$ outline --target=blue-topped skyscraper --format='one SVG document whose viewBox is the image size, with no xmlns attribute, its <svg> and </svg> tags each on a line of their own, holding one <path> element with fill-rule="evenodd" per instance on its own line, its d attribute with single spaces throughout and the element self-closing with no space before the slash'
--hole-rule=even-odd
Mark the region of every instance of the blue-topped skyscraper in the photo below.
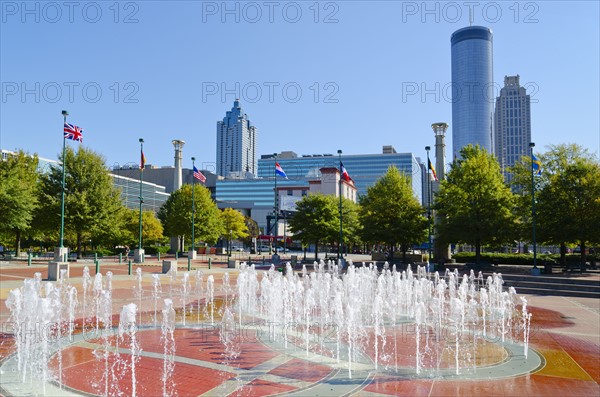
<svg viewBox="0 0 600 397">
<path fill-rule="evenodd" d="M 231 173 L 247 175 L 248 172 L 256 176 L 257 170 L 256 139 L 257 128 L 252 124 L 240 106 L 239 99 L 236 99 L 231 110 L 226 112 L 226 116 L 222 120 L 217 123 L 217 146 L 216 144 L 217 175 L 226 177 Z"/>
<path fill-rule="evenodd" d="M 489 28 L 478 26 L 472 26 L 456 30 L 451 37 L 452 98 L 452 130 L 453 158 L 459 157 L 461 148 L 470 144 L 478 144 L 489 152 L 493 152 L 492 126 L 495 96 L 493 88 L 493 53 L 492 32 Z"/>
</svg>

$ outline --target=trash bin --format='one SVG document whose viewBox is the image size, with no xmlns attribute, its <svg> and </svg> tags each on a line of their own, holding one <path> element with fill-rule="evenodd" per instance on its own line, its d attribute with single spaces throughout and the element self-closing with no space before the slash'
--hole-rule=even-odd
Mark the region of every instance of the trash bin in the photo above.
<svg viewBox="0 0 600 397">
<path fill-rule="evenodd" d="M 544 274 L 552 274 L 552 262 L 547 261 L 545 262 L 544 263 Z"/>
</svg>

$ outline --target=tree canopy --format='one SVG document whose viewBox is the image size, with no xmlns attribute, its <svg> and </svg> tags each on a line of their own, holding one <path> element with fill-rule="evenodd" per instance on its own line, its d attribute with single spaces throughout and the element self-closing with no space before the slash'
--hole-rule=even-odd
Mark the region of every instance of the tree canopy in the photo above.
<svg viewBox="0 0 600 397">
<path fill-rule="evenodd" d="M 117 234 L 123 219 L 123 207 L 120 197 L 120 191 L 114 187 L 103 157 L 89 149 L 79 145 L 77 152 L 67 146 L 65 160 L 66 171 L 65 186 L 65 235 L 75 239 L 78 256 L 81 256 L 83 242 L 93 237 Z M 42 177 L 39 212 L 37 217 L 47 230 L 59 231 L 60 227 L 62 172 L 62 164 L 50 166 L 50 171 Z M 62 154 L 59 160 L 63 161 Z"/>
<path fill-rule="evenodd" d="M 427 233 L 427 219 L 424 215 L 424 210 L 421 204 L 414 195 L 412 190 L 411 179 L 402 173 L 394 166 L 390 166 L 386 174 L 367 190 L 367 194 L 361 197 L 360 220 L 362 227 L 361 233 L 364 240 L 373 243 L 385 243 L 393 250 L 396 245 L 400 245 L 404 254 L 410 245 L 421 243 L 425 240 Z"/>
<path fill-rule="evenodd" d="M 600 243 L 600 230 L 597 226 L 600 222 L 600 165 L 597 159 L 581 146 L 575 144 L 549 145 L 549 150 L 538 155 L 542 165 L 542 174 L 533 178 L 536 194 L 536 239 L 544 243 L 561 245 L 562 262 L 565 260 L 566 244 Z M 531 190 L 531 159 L 525 156 L 512 170 L 514 187 L 519 193 L 519 215 L 524 226 L 522 234 L 526 239 L 531 238 Z"/>
<path fill-rule="evenodd" d="M 0 232 L 7 234 L 12 234 L 15 239 L 16 254 L 20 254 L 21 240 L 22 234 L 31 228 L 32 222 L 38 203 L 38 171 L 37 173 L 38 160 L 37 155 L 31 156 L 21 151 L 14 155 L 10 155 L 5 161 L 0 160 L 0 205 Z"/>
<path fill-rule="evenodd" d="M 505 183 L 498 163 L 495 157 L 480 147 L 469 145 L 460 150 L 461 156 L 452 163 L 451 169 L 445 180 L 441 182 L 439 191 L 435 198 L 434 207 L 437 211 L 438 219 L 436 238 L 443 242 L 448 243 L 454 242 L 474 245 L 476 249 L 476 262 L 480 261 L 481 246 L 487 244 L 500 244 L 509 240 L 513 237 L 515 220 L 514 212 L 515 200 L 513 194 Z"/>
<path fill-rule="evenodd" d="M 223 226 L 223 233 L 222 237 L 228 240 L 242 239 L 248 236 L 248 229 L 244 215 L 234 209 L 230 208 L 225 208 L 221 213 L 222 222 Z"/>
<path fill-rule="evenodd" d="M 167 201 L 162 206 L 157 214 L 164 228 L 163 234 L 171 236 L 184 236 L 191 239 L 192 201 L 192 185 L 186 184 L 179 189 L 171 194 Z M 210 191 L 205 187 L 195 183 L 194 190 L 194 201 L 195 205 L 194 230 L 195 239 L 199 239 L 211 245 L 215 244 L 219 238 L 223 233 L 223 225 L 219 210 L 211 198 Z"/>
<path fill-rule="evenodd" d="M 315 244 L 315 259 L 318 259 L 318 247 L 319 243 L 324 241 L 329 242 L 335 241 L 337 233 L 339 238 L 339 210 L 335 203 L 335 197 L 317 193 L 306 196 L 296 204 L 296 212 L 293 218 L 288 220 L 289 227 L 295 238 L 301 241 L 303 245 Z"/>
<path fill-rule="evenodd" d="M 144 246 L 160 242 L 163 238 L 163 227 L 152 211 L 142 211 L 142 242 Z M 127 209 L 125 211 L 124 233 L 121 240 L 122 244 L 125 244 L 131 247 L 137 247 L 139 240 L 139 210 Z"/>
</svg>

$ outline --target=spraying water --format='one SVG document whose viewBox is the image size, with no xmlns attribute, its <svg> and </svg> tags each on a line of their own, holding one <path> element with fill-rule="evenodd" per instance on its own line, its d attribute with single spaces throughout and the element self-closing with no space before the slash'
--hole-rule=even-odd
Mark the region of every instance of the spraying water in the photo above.
<svg viewBox="0 0 600 397">
<path fill-rule="evenodd" d="M 160 278 L 158 274 L 153 274 L 152 277 L 152 296 L 154 304 L 154 325 L 157 326 L 158 322 L 157 315 L 158 305 L 158 301 L 160 298 L 162 290 L 161 289 L 161 285 Z"/>
<path fill-rule="evenodd" d="M 136 323 L 137 307 L 133 302 L 124 306 L 121 312 L 118 333 L 119 331 L 119 341 L 122 342 L 129 341 L 130 357 L 130 361 L 129 365 L 131 373 L 131 396 L 134 397 L 137 395 L 136 364 L 139 360 L 140 348 L 136 337 L 137 327 Z"/>
<path fill-rule="evenodd" d="M 176 348 L 174 335 L 175 325 L 175 312 L 172 300 L 167 298 L 164 301 L 162 313 L 161 339 L 163 343 L 163 372 L 162 377 L 163 391 L 162 396 L 171 396 L 176 393 L 173 378 L 173 374 L 175 367 L 175 356 Z"/>
<path fill-rule="evenodd" d="M 190 288 L 189 276 L 189 272 L 185 272 L 183 275 L 182 282 L 181 292 L 183 311 L 182 324 L 184 327 L 186 323 L 186 319 L 187 311 L 186 306 L 189 294 Z"/>
</svg>

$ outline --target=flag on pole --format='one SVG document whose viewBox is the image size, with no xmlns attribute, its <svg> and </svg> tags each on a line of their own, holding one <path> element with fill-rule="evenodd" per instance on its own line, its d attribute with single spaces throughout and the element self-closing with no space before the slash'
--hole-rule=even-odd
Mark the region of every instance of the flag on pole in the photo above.
<svg viewBox="0 0 600 397">
<path fill-rule="evenodd" d="M 203 183 L 207 182 L 206 181 L 206 178 L 194 165 L 193 170 L 193 177 Z"/>
<path fill-rule="evenodd" d="M 146 160 L 145 156 L 142 149 L 141 153 L 140 164 L 140 169 L 144 170 L 143 169 L 145 168 Z"/>
<path fill-rule="evenodd" d="M 532 152 L 532 164 L 533 174 L 536 176 L 541 176 L 541 169 L 542 167 L 541 162 Z"/>
<path fill-rule="evenodd" d="M 275 165 L 275 169 L 276 175 L 280 175 L 282 177 L 286 179 L 288 179 L 286 173 L 284 172 L 282 168 L 278 162 L 276 162 Z"/>
<path fill-rule="evenodd" d="M 350 182 L 351 178 L 349 175 L 342 162 L 340 162 L 341 177 L 345 180 Z"/>
<path fill-rule="evenodd" d="M 432 172 L 433 176 L 436 182 L 437 181 L 438 181 L 437 175 L 435 170 L 430 160 L 428 158 L 428 167 Z"/>
<path fill-rule="evenodd" d="M 82 142 L 82 137 L 83 129 L 74 125 L 68 123 L 64 123 L 64 138 L 69 139 L 80 142 Z"/>
</svg>

